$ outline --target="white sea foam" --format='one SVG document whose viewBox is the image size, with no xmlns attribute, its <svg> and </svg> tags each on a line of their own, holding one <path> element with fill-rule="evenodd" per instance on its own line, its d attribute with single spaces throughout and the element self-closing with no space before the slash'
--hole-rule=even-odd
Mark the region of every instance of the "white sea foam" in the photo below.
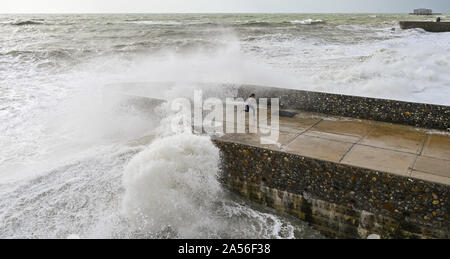
<svg viewBox="0 0 450 259">
<path fill-rule="evenodd" d="M 174 21 L 148 21 L 142 20 L 144 21 L 130 21 L 129 23 L 141 24 L 146 25 L 179 25 L 183 24 L 182 22 Z"/>
<path fill-rule="evenodd" d="M 125 189 L 125 194 L 123 202 L 123 210 L 126 215 L 147 228 L 152 232 L 162 231 L 161 227 L 169 227 L 174 231 L 184 237 L 192 237 L 199 229 L 204 228 L 203 224 L 211 224 L 209 215 L 212 207 L 216 201 L 221 190 L 218 180 L 219 153 L 208 137 L 197 136 L 187 133 L 165 137 L 156 140 L 146 149 L 132 159 L 125 169 L 123 181 Z"/>
<path fill-rule="evenodd" d="M 450 75 L 444 71 L 450 71 L 450 49 L 448 44 L 450 40 L 450 34 L 444 35 L 436 35 L 428 34 L 392 40 L 373 45 L 365 50 L 368 56 L 364 61 L 351 65 L 343 70 L 329 76 L 335 83 L 325 87 L 330 92 L 342 93 L 402 100 L 450 105 L 449 97 L 450 93 Z"/>
<path fill-rule="evenodd" d="M 290 22 L 293 24 L 297 24 L 306 25 L 317 24 L 324 23 L 324 21 L 319 19 L 317 20 L 309 19 L 305 19 L 307 20 L 295 20 Z"/>
<path fill-rule="evenodd" d="M 263 40 L 258 43 L 261 54 L 261 60 L 269 60 L 278 71 L 284 71 L 285 81 L 277 85 L 291 88 L 302 89 L 352 95 L 393 99 L 407 101 L 450 105 L 450 76 L 446 71 L 450 71 L 450 51 L 449 47 L 450 33 L 432 34 L 413 30 L 405 31 L 392 31 L 388 29 L 376 29 L 376 33 L 368 36 L 373 37 L 387 37 L 391 39 L 359 42 L 349 37 L 350 45 L 337 42 L 318 41 L 308 38 L 279 39 Z M 373 29 L 356 26 L 347 29 L 352 31 L 367 30 Z M 352 33 L 348 36 L 353 37 Z"/>
</svg>

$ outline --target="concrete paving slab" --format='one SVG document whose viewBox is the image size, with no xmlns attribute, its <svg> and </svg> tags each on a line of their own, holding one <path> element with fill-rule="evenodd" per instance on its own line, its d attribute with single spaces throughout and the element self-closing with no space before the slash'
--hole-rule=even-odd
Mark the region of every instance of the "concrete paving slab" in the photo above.
<svg viewBox="0 0 450 259">
<path fill-rule="evenodd" d="M 419 154 L 425 141 L 426 135 L 425 131 L 416 129 L 412 127 L 405 126 L 399 125 L 395 125 L 384 123 L 378 123 L 375 127 L 360 143 L 365 145 L 382 148 L 395 150 L 396 151 L 407 152 L 417 154 Z"/>
<path fill-rule="evenodd" d="M 427 156 L 437 158 L 443 159 L 450 160 L 450 136 L 446 134 L 431 134 L 433 135 L 429 135 L 425 144 L 422 154 L 423 156 Z"/>
<path fill-rule="evenodd" d="M 409 170 L 412 166 L 417 156 L 412 154 L 389 150 L 374 147 L 359 145 L 355 145 L 349 153 L 345 157 L 342 162 L 344 164 L 366 168 L 376 170 L 387 172 L 404 176 L 409 176 Z"/>
<path fill-rule="evenodd" d="M 314 158 L 335 162 L 339 162 L 342 157 L 349 151 L 353 144 L 349 143 L 345 143 L 337 141 L 301 135 L 298 137 L 288 145 L 286 150 L 287 152 L 304 156 Z"/>
<path fill-rule="evenodd" d="M 413 170 L 411 174 L 411 177 L 426 181 L 443 184 L 448 185 L 450 185 L 450 178 L 446 177 L 439 176 L 431 174 Z"/>
<path fill-rule="evenodd" d="M 333 133 L 323 132 L 313 130 L 309 130 L 302 135 L 321 138 L 325 139 L 338 141 L 343 142 L 351 143 L 353 144 L 358 142 L 359 140 L 360 142 L 361 137 L 354 136 L 350 135 L 338 134 Z"/>
<path fill-rule="evenodd" d="M 448 160 L 443 160 L 434 158 L 419 156 L 416 162 L 414 169 L 415 170 L 440 176 L 446 177 L 450 177 L 450 161 Z"/>
<path fill-rule="evenodd" d="M 217 139 L 233 142 L 284 152 L 301 155 L 307 157 L 355 166 L 398 175 L 447 184 L 450 178 L 450 137 L 447 133 L 437 134 L 427 134 L 427 129 L 418 129 L 414 127 L 347 118 L 332 117 L 313 113 L 297 111 L 298 114 L 293 117 L 280 117 L 280 131 L 274 132 L 279 134 L 279 142 L 274 144 L 261 144 L 261 137 L 268 136 L 260 131 L 256 134 L 227 134 Z M 236 127 L 237 123 L 232 124 L 227 121 L 224 125 L 231 125 Z"/>
<path fill-rule="evenodd" d="M 303 117 L 296 117 L 292 118 L 280 117 L 279 122 L 279 130 L 283 132 L 298 133 L 305 131 L 313 126 L 317 123 L 321 121 L 321 119 L 307 116 Z"/>
<path fill-rule="evenodd" d="M 313 127 L 312 131 L 325 132 L 339 134 L 353 136 L 362 138 L 368 134 L 370 130 L 374 128 L 374 123 L 369 121 L 357 120 L 347 120 L 324 120 L 319 123 Z"/>
</svg>

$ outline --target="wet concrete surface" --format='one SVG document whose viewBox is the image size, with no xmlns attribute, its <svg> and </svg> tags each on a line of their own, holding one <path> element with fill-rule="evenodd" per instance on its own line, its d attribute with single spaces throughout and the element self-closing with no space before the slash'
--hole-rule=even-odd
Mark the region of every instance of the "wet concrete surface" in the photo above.
<svg viewBox="0 0 450 259">
<path fill-rule="evenodd" d="M 342 164 L 360 167 L 427 181 L 450 185 L 450 136 L 448 132 L 368 120 L 362 120 L 345 117 L 336 117 L 315 113 L 299 111 L 290 111 L 298 114 L 293 117 L 279 117 L 279 128 L 271 124 L 270 112 L 267 112 L 269 120 L 261 120 L 257 133 L 244 133 L 239 134 L 225 131 L 225 135 L 216 138 L 224 141 L 237 143 L 269 149 Z M 268 136 L 268 130 L 272 130 L 274 134 L 279 134 L 278 142 L 271 144 L 261 144 L 261 138 Z"/>
</svg>

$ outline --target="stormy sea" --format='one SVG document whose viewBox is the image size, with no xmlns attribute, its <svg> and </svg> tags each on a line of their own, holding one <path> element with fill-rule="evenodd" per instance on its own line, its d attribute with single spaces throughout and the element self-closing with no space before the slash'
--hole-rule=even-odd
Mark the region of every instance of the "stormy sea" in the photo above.
<svg viewBox="0 0 450 259">
<path fill-rule="evenodd" d="M 298 219 L 249 202 L 230 192 L 220 182 L 220 154 L 208 136 L 201 136 L 190 133 L 168 134 L 167 118 L 171 116 L 164 105 L 149 111 L 140 109 L 113 92 L 108 86 L 138 82 L 173 82 L 177 87 L 152 87 L 153 94 L 169 99 L 189 94 L 196 85 L 249 84 L 450 105 L 450 33 L 429 33 L 419 29 L 401 30 L 397 21 L 414 19 L 431 20 L 435 17 L 414 17 L 398 14 L 146 14 L 100 15 L 18 15 L 0 15 L 0 238 L 283 238 L 324 238 L 317 231 Z"/>
</svg>

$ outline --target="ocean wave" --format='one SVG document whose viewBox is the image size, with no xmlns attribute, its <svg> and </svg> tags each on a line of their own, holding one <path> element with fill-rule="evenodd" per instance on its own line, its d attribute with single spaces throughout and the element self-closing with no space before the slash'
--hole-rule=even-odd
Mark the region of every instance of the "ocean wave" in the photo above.
<svg viewBox="0 0 450 259">
<path fill-rule="evenodd" d="M 347 31 L 361 31 L 370 30 L 370 27 L 362 25 L 338 25 L 336 28 L 340 30 Z"/>
<path fill-rule="evenodd" d="M 33 25 L 42 25 L 45 23 L 31 20 L 26 20 L 24 21 L 19 21 L 9 22 L 10 25 L 18 26 Z"/>
<path fill-rule="evenodd" d="M 40 61 L 47 60 L 70 60 L 74 59 L 74 55 L 77 50 L 71 49 L 57 49 L 53 50 L 13 50 L 4 52 L 0 52 L 0 57 L 4 57 L 17 58 L 20 60 L 36 60 L 34 61 L 42 60 Z M 82 51 L 77 54 L 81 54 L 88 51 Z"/>
<path fill-rule="evenodd" d="M 137 21 L 126 21 L 129 23 L 139 24 L 148 25 L 180 25 L 184 24 L 182 22 L 174 21 L 153 21 L 143 20 L 139 20 Z"/>
<path fill-rule="evenodd" d="M 257 21 L 250 21 L 243 24 L 246 25 L 253 25 L 262 26 L 274 24 L 274 23 L 267 22 Z"/>
<path fill-rule="evenodd" d="M 325 21 L 318 19 L 319 20 L 307 19 L 305 20 L 296 20 L 289 22 L 292 24 L 309 25 L 320 24 L 324 24 L 325 22 Z"/>
<path fill-rule="evenodd" d="M 126 23 L 138 24 L 143 25 L 216 25 L 218 24 L 208 22 L 190 21 L 177 21 L 169 20 L 165 21 L 145 20 L 125 20 Z"/>
<path fill-rule="evenodd" d="M 254 21 L 247 21 L 247 22 L 235 24 L 238 26 L 242 26 L 246 27 L 248 26 L 253 27 L 251 26 L 258 27 L 273 27 L 282 25 L 283 23 L 276 22 L 272 22 Z"/>
</svg>

